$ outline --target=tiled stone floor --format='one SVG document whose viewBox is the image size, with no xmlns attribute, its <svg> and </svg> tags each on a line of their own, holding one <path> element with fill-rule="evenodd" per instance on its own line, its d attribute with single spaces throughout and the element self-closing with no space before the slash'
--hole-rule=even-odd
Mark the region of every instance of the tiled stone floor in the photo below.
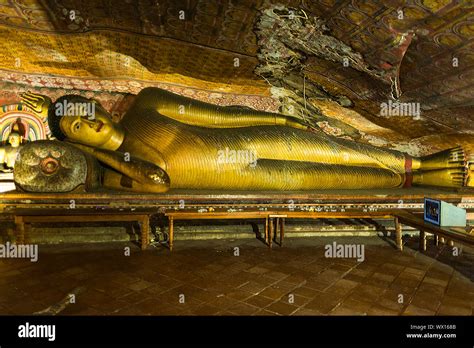
<svg viewBox="0 0 474 348">
<path fill-rule="evenodd" d="M 56 310 L 65 306 L 59 315 L 401 315 L 473 315 L 474 297 L 474 249 L 464 248 L 460 256 L 453 256 L 449 246 L 436 247 L 430 244 L 425 255 L 416 251 L 416 238 L 407 239 L 404 252 L 396 251 L 390 242 L 375 237 L 337 238 L 287 238 L 284 248 L 276 246 L 271 251 L 258 240 L 244 240 L 178 241 L 172 253 L 160 246 L 143 252 L 134 244 L 113 243 L 109 244 L 41 246 L 38 263 L 17 259 L 0 259 L 0 314 L 32 314 L 52 306 Z M 333 243 L 365 244 L 365 261 L 360 263 L 353 259 L 325 258 L 323 245 Z M 76 292 L 75 303 L 68 304 L 67 295 Z M 123 249 L 130 246 L 131 256 L 125 256 Z M 235 246 L 239 248 L 239 256 L 235 256 Z"/>
</svg>

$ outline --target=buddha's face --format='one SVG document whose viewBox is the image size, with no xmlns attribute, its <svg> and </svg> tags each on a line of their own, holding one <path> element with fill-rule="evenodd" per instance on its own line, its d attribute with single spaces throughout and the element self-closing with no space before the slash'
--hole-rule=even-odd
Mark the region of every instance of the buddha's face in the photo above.
<svg viewBox="0 0 474 348">
<path fill-rule="evenodd" d="M 21 139 L 19 134 L 15 133 L 11 133 L 8 138 L 8 140 L 9 144 L 13 147 L 18 147 L 20 145 Z"/>
<path fill-rule="evenodd" d="M 119 126 L 113 123 L 104 109 L 100 107 L 96 107 L 96 111 L 93 118 L 82 116 L 64 116 L 61 118 L 60 125 L 61 130 L 70 141 L 80 143 L 85 145 L 107 149 L 116 150 L 120 145 L 123 140 L 123 135 Z"/>
</svg>

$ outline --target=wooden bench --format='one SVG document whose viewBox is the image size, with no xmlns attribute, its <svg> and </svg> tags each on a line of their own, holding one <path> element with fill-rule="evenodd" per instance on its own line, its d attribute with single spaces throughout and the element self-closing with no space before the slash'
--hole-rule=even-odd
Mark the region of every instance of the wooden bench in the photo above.
<svg viewBox="0 0 474 348">
<path fill-rule="evenodd" d="M 173 250 L 174 230 L 174 220 L 192 220 L 237 219 L 265 219 L 265 242 L 272 249 L 272 242 L 279 232 L 280 236 L 280 246 L 282 246 L 284 234 L 285 218 L 303 218 L 308 219 L 333 218 L 344 219 L 367 218 L 394 218 L 390 213 L 378 211 L 370 212 L 355 211 L 341 212 L 329 212 L 323 211 L 319 212 L 297 211 L 280 210 L 264 211 L 210 211 L 202 212 L 180 210 L 176 211 L 168 211 L 164 214 L 169 218 L 169 234 L 168 245 L 170 250 Z M 402 249 L 401 241 L 401 230 L 397 232 L 400 236 L 397 240 L 397 244 L 400 250 Z"/>
<path fill-rule="evenodd" d="M 208 211 L 202 212 L 181 210 L 169 211 L 165 213 L 169 220 L 169 236 L 168 243 L 169 249 L 173 250 L 174 234 L 174 220 L 212 220 L 235 219 L 263 219 L 265 223 L 265 242 L 271 249 L 273 239 L 279 237 L 279 246 L 283 245 L 285 219 L 370 219 L 374 218 L 383 219 L 394 219 L 397 249 L 403 250 L 402 235 L 402 223 L 420 230 L 420 250 L 426 250 L 426 232 L 434 234 L 436 243 L 439 238 L 444 238 L 449 242 L 456 241 L 465 244 L 474 245 L 474 235 L 425 223 L 422 219 L 405 210 L 369 211 L 338 211 L 334 212 L 326 211 L 295 211 L 274 209 L 270 211 L 260 210 L 238 211 Z M 128 221 L 139 222 L 141 229 L 141 245 L 142 251 L 149 246 L 150 222 L 150 216 L 156 214 L 156 211 L 105 211 L 74 209 L 66 210 L 30 209 L 28 210 L 14 212 L 17 235 L 17 243 L 22 245 L 25 241 L 25 231 L 30 228 L 31 223 L 89 222 L 123 222 Z"/>
<path fill-rule="evenodd" d="M 284 230 L 284 222 L 285 218 L 301 218 L 310 219 L 327 218 L 350 219 L 379 218 L 394 219 L 396 242 L 397 248 L 402 251 L 403 250 L 402 233 L 402 224 L 412 227 L 420 231 L 419 247 L 421 251 L 426 251 L 426 232 L 434 234 L 436 245 L 438 242 L 438 237 L 445 239 L 451 244 L 455 241 L 469 245 L 474 245 L 474 235 L 468 233 L 464 230 L 457 228 L 441 228 L 433 224 L 425 223 L 423 219 L 405 210 L 397 209 L 396 210 L 365 212 L 358 211 L 346 212 L 288 212 L 284 214 L 274 215 L 277 220 L 275 224 L 275 235 L 280 229 L 280 245 L 282 245 Z M 273 236 L 273 231 L 271 228 L 270 235 Z M 270 226 L 274 225 L 271 222 Z"/>
<path fill-rule="evenodd" d="M 25 231 L 29 230 L 31 223 L 50 223 L 73 222 L 137 222 L 140 224 L 141 236 L 141 249 L 145 250 L 148 246 L 150 242 L 149 238 L 150 230 L 150 216 L 154 213 L 150 212 L 110 212 L 92 211 L 86 212 L 72 209 L 53 212 L 46 210 L 35 211 L 15 212 L 15 222 L 17 234 L 17 244 L 25 244 Z"/>
<path fill-rule="evenodd" d="M 402 229 L 402 224 L 412 227 L 420 231 L 420 250 L 426 250 L 426 232 L 434 234 L 436 242 L 438 237 L 445 238 L 449 241 L 456 241 L 470 245 L 474 245 L 474 235 L 464 233 L 451 229 L 442 228 L 426 223 L 420 218 L 405 210 L 397 209 L 396 210 L 376 211 L 338 211 L 334 212 L 324 211 L 295 211 L 283 210 L 261 211 L 213 211 L 200 212 L 190 211 L 176 211 L 166 212 L 165 214 L 169 219 L 169 238 L 168 243 L 170 251 L 173 249 L 174 231 L 174 220 L 239 219 L 258 219 L 260 218 L 265 220 L 265 242 L 272 249 L 272 241 L 277 238 L 279 232 L 279 245 L 282 246 L 284 235 L 285 219 L 370 219 L 374 218 L 381 219 L 394 219 L 395 231 L 396 248 L 403 252 Z"/>
<path fill-rule="evenodd" d="M 174 220 L 192 220 L 235 219 L 265 219 L 265 239 L 268 240 L 268 231 L 269 215 L 270 213 L 266 211 L 244 211 L 240 212 L 238 211 L 230 212 L 226 211 L 210 212 L 180 211 L 169 211 L 165 213 L 169 220 L 169 234 L 168 245 L 170 250 L 174 249 L 173 248 L 174 234 Z"/>
<path fill-rule="evenodd" d="M 334 212 L 328 211 L 298 211 L 274 212 L 269 215 L 270 221 L 270 241 L 269 245 L 271 248 L 271 240 L 279 234 L 279 245 L 282 246 L 284 235 L 284 231 L 285 219 L 369 219 L 373 218 L 384 219 L 389 219 L 393 218 L 392 212 L 382 211 L 363 211 L 338 211 Z M 401 230 L 396 230 L 397 237 L 396 240 L 398 249 L 402 250 L 403 246 L 402 245 Z M 273 218 L 276 221 L 273 223 Z"/>
<path fill-rule="evenodd" d="M 419 244 L 419 250 L 426 251 L 426 232 L 430 233 L 434 235 L 434 241 L 436 245 L 441 238 L 453 246 L 453 241 L 472 246 L 474 245 L 474 235 L 463 229 L 457 228 L 441 227 L 425 222 L 422 217 L 418 217 L 408 211 L 398 210 L 393 212 L 396 219 L 396 228 L 401 230 L 401 223 L 412 227 L 420 231 Z"/>
</svg>

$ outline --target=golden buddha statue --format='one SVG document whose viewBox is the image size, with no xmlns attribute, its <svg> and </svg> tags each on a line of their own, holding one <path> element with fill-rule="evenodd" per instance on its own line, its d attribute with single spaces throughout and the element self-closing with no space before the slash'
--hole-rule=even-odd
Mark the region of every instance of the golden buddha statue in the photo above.
<svg viewBox="0 0 474 348">
<path fill-rule="evenodd" d="M 0 162 L 2 171 L 11 171 L 14 166 L 17 156 L 19 148 L 21 144 L 21 135 L 16 131 L 12 131 L 8 136 L 8 144 L 10 145 L 0 147 Z"/>
<path fill-rule="evenodd" d="M 113 123 L 107 112 L 96 101 L 73 95 L 61 97 L 54 103 L 47 97 L 31 93 L 22 94 L 22 102 L 38 113 L 48 114 L 48 121 L 52 132 L 58 140 L 64 140 L 97 159 L 103 166 L 102 185 L 107 188 L 140 192 L 166 192 L 169 188 L 192 189 L 243 190 L 295 190 L 393 188 L 414 185 L 428 185 L 452 187 L 459 187 L 464 184 L 466 175 L 465 156 L 462 148 L 457 147 L 424 157 L 418 158 L 399 152 L 330 136 L 322 132 L 313 130 L 297 118 L 279 114 L 258 111 L 245 107 L 232 106 L 228 107 L 213 105 L 174 94 L 158 88 L 146 88 L 138 94 L 133 104 L 118 123 Z M 72 112 L 66 115 L 57 112 L 59 105 L 93 103 L 94 114 L 86 115 Z"/>
</svg>

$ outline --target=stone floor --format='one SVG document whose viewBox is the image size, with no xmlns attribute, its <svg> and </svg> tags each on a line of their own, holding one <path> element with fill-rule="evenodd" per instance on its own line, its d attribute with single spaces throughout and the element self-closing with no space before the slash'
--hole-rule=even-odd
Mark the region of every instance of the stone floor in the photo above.
<svg viewBox="0 0 474 348">
<path fill-rule="evenodd" d="M 143 252 L 134 244 L 118 243 L 78 245 L 39 246 L 39 260 L 35 263 L 22 259 L 0 259 L 0 314 L 30 314 L 42 311 L 64 315 L 434 315 L 473 315 L 474 299 L 474 249 L 464 248 L 459 256 L 453 256 L 451 248 L 445 245 L 436 247 L 430 244 L 425 255 L 416 250 L 416 238 L 407 238 L 404 252 L 395 251 L 393 242 L 374 237 L 338 238 L 286 238 L 286 245 L 270 250 L 258 240 L 177 241 L 173 253 L 159 246 Z M 325 258 L 325 245 L 334 241 L 339 244 L 360 244 L 365 246 L 365 260 L 361 263 L 354 259 Z M 68 294 L 76 294 L 73 302 Z M 126 256 L 127 246 L 132 254 Z"/>
</svg>

